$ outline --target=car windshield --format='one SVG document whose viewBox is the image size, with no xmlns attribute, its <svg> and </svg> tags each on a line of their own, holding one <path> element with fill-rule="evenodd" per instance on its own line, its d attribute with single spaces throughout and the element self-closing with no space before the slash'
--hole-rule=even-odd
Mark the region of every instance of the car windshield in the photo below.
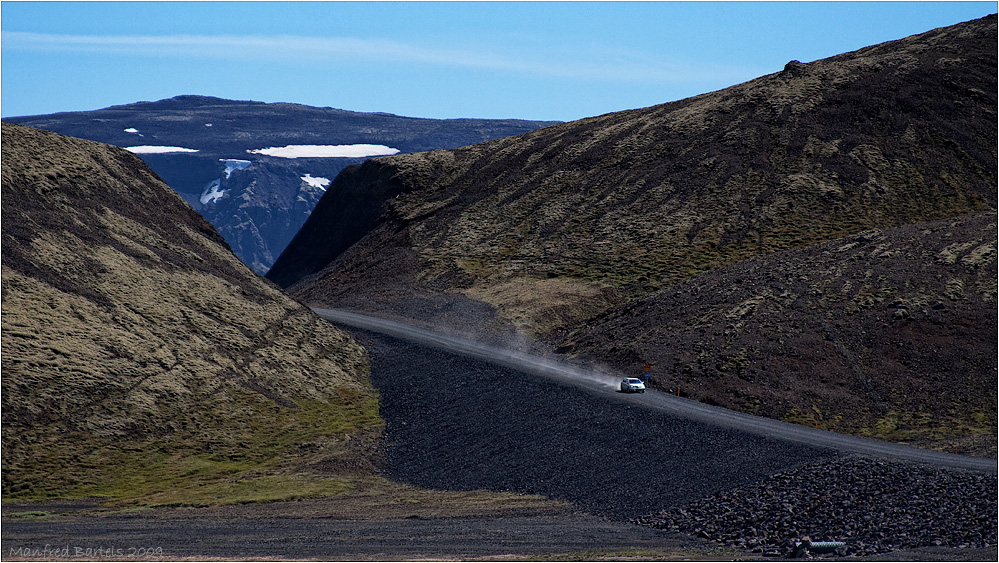
<svg viewBox="0 0 999 563">
<path fill-rule="evenodd" d="M 626 381 L 631 384 L 640 384 L 643 383 L 639 380 L 635 378 L 630 378 L 626 380 Z"/>
</svg>

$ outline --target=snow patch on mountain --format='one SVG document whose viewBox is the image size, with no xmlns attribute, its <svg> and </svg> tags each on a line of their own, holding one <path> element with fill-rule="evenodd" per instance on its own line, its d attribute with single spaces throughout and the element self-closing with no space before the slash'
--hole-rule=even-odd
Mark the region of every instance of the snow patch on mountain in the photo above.
<svg viewBox="0 0 999 563">
<path fill-rule="evenodd" d="M 247 168 L 251 165 L 251 161 L 238 159 L 220 159 L 221 162 L 225 163 L 226 167 L 225 172 L 225 178 L 228 179 L 231 175 L 233 171 Z"/>
<path fill-rule="evenodd" d="M 323 177 L 313 177 L 308 172 L 306 175 L 301 177 L 303 181 L 312 186 L 326 191 L 331 181 L 330 179 Z"/>
<path fill-rule="evenodd" d="M 136 154 L 154 154 L 177 153 L 183 153 L 200 152 L 196 149 L 172 146 L 156 146 L 144 145 L 140 146 L 125 147 L 125 149 Z"/>
<path fill-rule="evenodd" d="M 399 149 L 394 148 L 383 145 L 365 144 L 353 144 L 351 145 L 289 145 L 282 147 L 272 147 L 261 149 L 247 149 L 248 153 L 284 158 L 351 158 L 393 155 L 399 153 Z"/>
<path fill-rule="evenodd" d="M 216 179 L 209 183 L 206 187 L 200 198 L 200 202 L 203 204 L 213 203 L 224 196 L 225 191 L 220 189 L 221 179 Z"/>
</svg>

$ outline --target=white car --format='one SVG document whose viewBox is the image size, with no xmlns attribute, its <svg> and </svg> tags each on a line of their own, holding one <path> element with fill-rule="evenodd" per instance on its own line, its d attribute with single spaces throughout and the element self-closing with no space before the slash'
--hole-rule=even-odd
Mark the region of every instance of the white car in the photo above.
<svg viewBox="0 0 999 563">
<path fill-rule="evenodd" d="M 621 392 L 632 392 L 645 393 L 646 388 L 643 382 L 637 378 L 629 378 L 631 377 L 622 379 L 620 387 Z"/>
</svg>

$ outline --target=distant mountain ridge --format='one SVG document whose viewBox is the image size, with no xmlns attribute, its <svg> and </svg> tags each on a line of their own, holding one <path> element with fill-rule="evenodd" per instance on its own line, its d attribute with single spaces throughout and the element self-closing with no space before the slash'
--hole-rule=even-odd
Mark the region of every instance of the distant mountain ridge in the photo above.
<svg viewBox="0 0 999 563">
<path fill-rule="evenodd" d="M 113 106 L 99 110 L 4 118 L 6 121 L 123 147 L 171 147 L 188 150 L 162 153 L 139 152 L 141 158 L 217 228 L 239 257 L 259 273 L 265 273 L 311 212 L 331 179 L 346 165 L 362 162 L 367 156 L 284 158 L 250 151 L 301 145 L 334 146 L 379 145 L 400 153 L 456 147 L 521 133 L 554 123 L 511 119 L 431 119 L 403 117 L 385 113 L 367 113 L 297 104 L 228 100 L 216 97 L 185 95 L 162 100 Z M 246 161 L 235 168 L 231 164 L 235 161 Z"/>
<path fill-rule="evenodd" d="M 594 117 L 457 149 L 374 158 L 342 171 L 307 222 L 266 276 L 305 302 L 433 321 L 448 311 L 447 299 L 470 299 L 494 308 L 496 318 L 518 327 L 526 335 L 621 365 L 622 351 L 634 348 L 628 341 L 605 341 L 581 347 L 588 327 L 609 312 L 733 264 L 789 249 L 800 249 L 864 232 L 995 211 L 997 204 L 997 40 L 995 15 L 809 63 L 789 62 L 783 71 L 715 92 L 656 106 Z M 779 419 L 810 410 L 816 394 L 787 398 L 764 394 L 714 400 L 744 408 L 756 401 L 772 401 L 753 407 Z M 952 319 L 969 334 L 994 326 L 994 291 L 980 297 L 992 306 L 991 316 Z M 629 308 L 634 338 L 668 323 Z M 987 364 L 976 364 L 977 386 L 995 379 Z M 702 388 L 703 370 L 682 383 L 684 389 Z M 995 404 L 986 407 L 984 428 L 995 428 Z M 960 243 L 994 249 L 994 243 L 977 238 Z M 732 353 L 707 347 L 703 361 Z M 914 266 L 926 257 L 912 255 L 914 276 L 933 270 Z M 849 276 L 864 276 L 863 261 L 852 265 Z M 874 413 L 882 411 L 860 397 L 860 405 Z M 834 307 L 828 314 L 848 316 L 850 311 Z M 932 401 L 924 388 L 915 396 Z M 641 362 L 641 350 L 629 362 Z"/>
</svg>

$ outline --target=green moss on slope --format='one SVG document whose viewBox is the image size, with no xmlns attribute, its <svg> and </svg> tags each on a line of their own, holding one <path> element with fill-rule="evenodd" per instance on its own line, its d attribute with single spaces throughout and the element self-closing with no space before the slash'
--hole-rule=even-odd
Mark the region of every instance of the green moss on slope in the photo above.
<svg viewBox="0 0 999 563">
<path fill-rule="evenodd" d="M 382 429 L 365 351 L 345 333 L 337 330 L 243 266 L 214 231 L 134 156 L 121 149 L 4 124 L 2 317 L 3 423 L 3 498 L 98 497 L 145 503 L 220 503 L 287 498 L 345 490 L 353 478 L 373 473 L 374 445 Z"/>
<path fill-rule="evenodd" d="M 739 261 L 781 250 L 804 247 L 874 228 L 887 228 L 984 211 L 996 208 L 996 18 L 991 17 L 805 64 L 788 65 L 785 70 L 715 92 L 647 108 L 612 113 L 463 148 L 374 159 L 337 177 L 337 191 L 385 207 L 378 223 L 365 227 L 366 238 L 339 256 L 337 265 L 294 288 L 296 295 L 310 302 L 333 304 L 365 294 L 394 291 L 404 276 L 417 291 L 492 295 L 498 314 L 535 335 L 555 334 L 585 320 L 594 310 L 585 306 L 553 326 L 543 300 L 535 300 L 539 308 L 521 311 L 524 299 L 499 288 L 558 277 L 587 291 L 594 285 L 622 288 L 618 299 L 640 297 Z M 302 241 L 301 257 L 346 226 L 359 205 L 344 201 L 337 209 L 318 207 L 311 219 L 316 229 L 330 229 L 334 234 Z M 371 257 L 397 248 L 420 257 L 418 266 L 379 279 Z M 309 264 L 303 270 L 318 273 L 328 264 Z"/>
</svg>

